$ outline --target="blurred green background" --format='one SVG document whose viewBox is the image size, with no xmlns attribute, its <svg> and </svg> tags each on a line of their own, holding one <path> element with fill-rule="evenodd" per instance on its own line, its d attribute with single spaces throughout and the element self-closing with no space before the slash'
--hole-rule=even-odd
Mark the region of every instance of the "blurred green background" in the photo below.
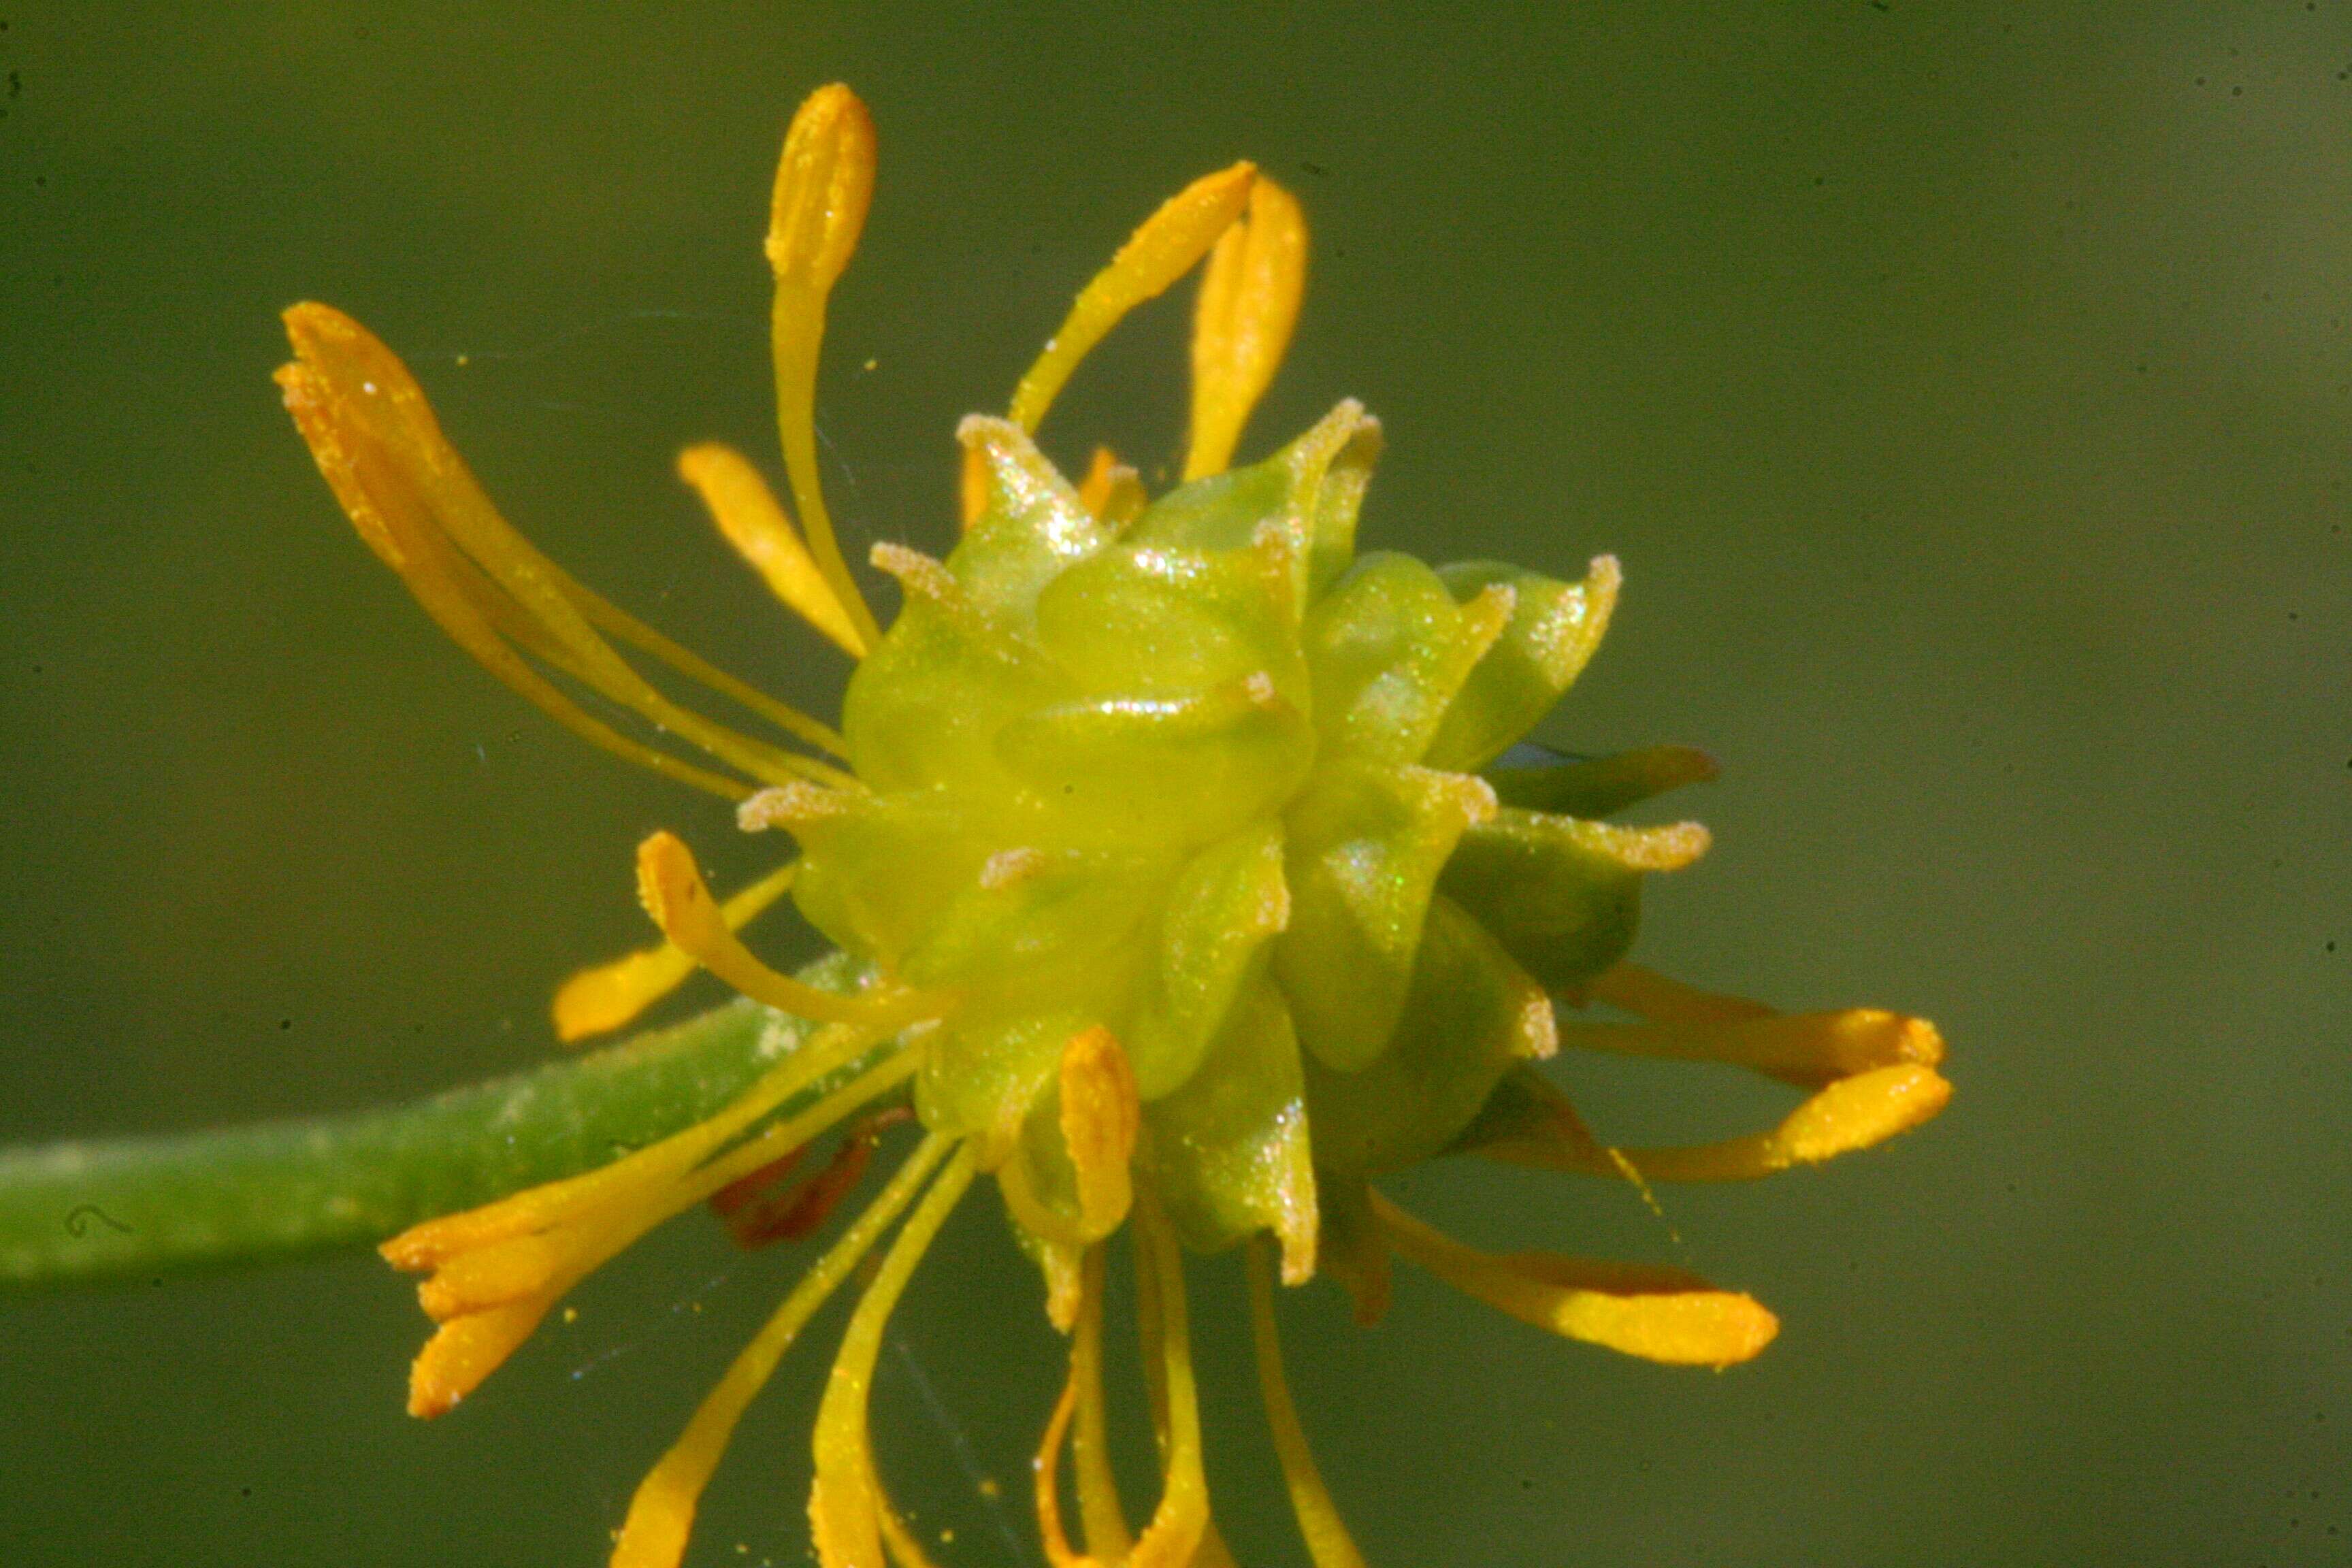
<svg viewBox="0 0 2352 1568">
<path fill-rule="evenodd" d="M 0 0 L 0 1140 L 152 1130 L 379 1102 L 541 1058 L 551 983 L 640 939 L 630 847 L 667 824 L 740 872 L 723 812 L 576 744 L 459 657 L 351 537 L 275 402 L 276 311 L 309 296 L 353 310 L 411 358 L 455 437 L 520 526 L 592 584 L 781 694 L 831 709 L 840 660 L 771 607 L 671 477 L 676 447 L 715 436 L 771 453 L 761 235 L 780 131 L 806 89 L 848 79 L 880 122 L 883 179 L 864 248 L 837 298 L 821 413 L 851 537 L 947 542 L 956 416 L 998 404 L 1082 280 L 1164 193 L 1244 153 L 1302 195 L 1318 247 L 1299 342 L 1246 452 L 1355 394 L 1389 423 L 1367 541 L 1569 572 L 1608 548 L 1629 574 L 1616 631 L 1544 738 L 1582 750 L 1679 739 L 1719 754 L 1727 779 L 1679 802 L 1717 830 L 1713 858 L 1655 890 L 1644 955 L 1695 980 L 1807 1006 L 1873 1002 L 1932 1016 L 1951 1038 L 1952 1110 L 1889 1150 L 1753 1187 L 1666 1192 L 1663 1224 L 1622 1187 L 1446 1167 L 1402 1184 L 1417 1205 L 1476 1240 L 1679 1260 L 1759 1294 L 1786 1323 L 1762 1360 L 1721 1376 L 1659 1369 L 1552 1341 L 1409 1276 L 1388 1323 L 1360 1332 L 1327 1286 L 1286 1302 L 1293 1375 L 1326 1471 L 1376 1564 L 2331 1563 L 2352 1552 L 2352 7 L 2333 0 L 2158 5 L 1038 6 L 259 4 L 221 8 Z M 684 1221 L 610 1270 L 460 1414 L 429 1427 L 400 1414 L 404 1366 L 425 1331 L 407 1288 L 371 1258 L 0 1305 L 0 1531 L 8 1563 L 595 1563 L 637 1478 L 798 1266 Z M 974 1568 L 1028 1560 L 1025 1456 L 1058 1380 L 1032 1275 L 975 1203 L 918 1278 L 884 1364 L 877 1415 L 896 1491 Z M 1249 1564 L 1303 1563 L 1254 1404 L 1234 1270 L 1212 1266 L 1197 1289 L 1219 1513 Z M 800 1563 L 814 1354 L 789 1365 L 721 1471 L 693 1562 Z M 1183 305 L 1144 314 L 1085 371 L 1046 432 L 1067 458 L 1104 434 L 1150 466 L 1176 451 Z M 1789 1097 L 1717 1074 L 1559 1064 L 1605 1135 L 1633 1142 L 1726 1134 L 1778 1115 Z"/>
</svg>

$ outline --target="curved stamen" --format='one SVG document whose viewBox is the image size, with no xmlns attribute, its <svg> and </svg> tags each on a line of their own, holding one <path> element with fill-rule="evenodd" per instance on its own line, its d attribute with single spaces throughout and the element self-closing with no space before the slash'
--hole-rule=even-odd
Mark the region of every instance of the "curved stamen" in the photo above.
<svg viewBox="0 0 2352 1568">
<path fill-rule="evenodd" d="M 793 500 L 816 563 L 866 647 L 879 641 L 880 630 L 846 566 L 823 495 L 816 458 L 814 416 L 815 384 L 830 291 L 855 250 L 871 198 L 876 160 L 875 129 L 864 104 L 843 84 L 818 89 L 798 110 L 787 134 L 773 189 L 771 228 L 764 246 L 775 279 L 772 331 L 780 438 Z"/>
<path fill-rule="evenodd" d="M 574 973 L 561 985 L 551 1006 L 558 1040 L 568 1045 L 621 1027 L 685 981 L 698 967 L 696 959 L 667 941 Z M 796 877 L 799 862 L 793 861 L 729 898 L 721 906 L 721 916 L 729 931 L 739 931 L 780 899 Z"/>
<path fill-rule="evenodd" d="M 1297 1519 L 1315 1568 L 1365 1568 L 1365 1563 L 1328 1491 L 1309 1449 L 1291 1397 L 1284 1369 L 1274 1301 L 1274 1266 L 1270 1247 L 1262 1236 L 1248 1243 L 1246 1259 L 1254 1341 L 1263 1401 Z"/>
<path fill-rule="evenodd" d="M 888 1318 L 919 1262 L 976 1174 L 975 1156 L 968 1143 L 961 1145 L 900 1230 L 852 1315 L 833 1368 L 816 1422 L 814 1445 L 816 1472 L 808 1506 L 813 1535 L 824 1568 L 881 1568 L 881 1500 L 874 1479 L 867 1423 L 871 1382 Z"/>
<path fill-rule="evenodd" d="M 663 830 L 646 839 L 638 850 L 639 892 L 648 914 L 670 942 L 739 992 L 766 1005 L 813 1020 L 893 1027 L 940 1016 L 945 1009 L 940 999 L 903 988 L 848 997 L 821 990 L 777 972 L 756 958 L 730 931 L 704 884 L 689 848 L 673 834 Z"/>
<path fill-rule="evenodd" d="M 697 490 L 726 540 L 761 575 L 777 598 L 851 657 L 863 659 L 868 647 L 857 626 L 756 468 L 740 454 L 723 445 L 709 443 L 685 449 L 677 458 L 680 477 Z"/>
<path fill-rule="evenodd" d="M 902 1212 L 953 1145 L 936 1134 L 927 1137 L 877 1195 L 800 1281 L 698 1406 L 681 1436 L 644 1479 L 634 1496 L 611 1561 L 611 1568 L 676 1568 L 684 1552 L 699 1500 L 740 1419 L 800 1331 Z"/>
</svg>

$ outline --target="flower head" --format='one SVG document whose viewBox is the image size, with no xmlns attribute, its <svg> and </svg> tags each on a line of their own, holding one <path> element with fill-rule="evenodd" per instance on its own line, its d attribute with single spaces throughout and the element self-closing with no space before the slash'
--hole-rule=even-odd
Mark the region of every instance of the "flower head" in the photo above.
<svg viewBox="0 0 2352 1568">
<path fill-rule="evenodd" d="M 1297 202 L 1246 163 L 1199 179 L 1150 216 L 1082 293 L 1001 416 L 963 422 L 962 535 L 944 559 L 878 544 L 871 564 L 898 582 L 902 607 L 884 630 L 845 562 L 818 482 L 812 417 L 827 294 L 856 246 L 876 166 L 871 120 L 846 88 L 826 87 L 803 104 L 785 142 L 767 241 L 787 511 L 750 461 L 721 447 L 691 447 L 679 464 L 730 541 L 792 609 L 856 663 L 835 730 L 712 667 L 569 577 L 506 523 L 446 442 L 406 368 L 354 321 L 318 304 L 291 310 L 285 400 L 357 530 L 452 637 L 499 678 L 595 744 L 737 804 L 739 826 L 793 842 L 783 868 L 722 903 L 671 833 L 639 847 L 639 892 L 664 943 L 567 983 L 555 1011 L 567 1040 L 616 1028 L 697 967 L 808 1026 L 798 1045 L 720 1115 L 599 1170 L 418 1226 L 385 1245 L 440 1326 L 413 1371 L 411 1409 L 442 1413 L 478 1385 L 574 1282 L 659 1221 L 708 1199 L 746 1241 L 807 1233 L 853 1184 L 890 1121 L 919 1121 L 916 1151 L 828 1247 L 637 1491 L 613 1561 L 635 1568 L 677 1563 L 701 1492 L 741 1411 L 816 1310 L 876 1251 L 815 1422 L 812 1534 L 827 1568 L 928 1561 L 882 1489 L 866 1436 L 866 1395 L 887 1318 L 930 1240 L 972 1183 L 991 1176 L 1070 1346 L 1069 1377 L 1037 1457 L 1036 1511 L 1050 1560 L 1168 1567 L 1228 1561 L 1210 1518 L 1182 1255 L 1245 1247 L 1266 1414 L 1318 1568 L 1360 1562 L 1317 1473 L 1280 1365 L 1273 1288 L 1331 1273 L 1376 1317 L 1394 1255 L 1536 1326 L 1654 1361 L 1722 1366 L 1757 1354 L 1778 1327 L 1760 1304 L 1681 1270 L 1469 1247 L 1375 1192 L 1381 1175 L 1452 1153 L 1646 1182 L 1748 1178 L 1868 1145 L 1933 1116 L 1948 1095 L 1930 1025 L 1875 1010 L 1792 1016 L 1683 986 L 1628 963 L 1643 880 L 1705 852 L 1700 826 L 1624 826 L 1605 817 L 1714 768 L 1682 748 L 1519 764 L 1510 748 L 1553 709 L 1601 639 L 1621 581 L 1606 555 L 1570 581 L 1486 560 L 1438 567 L 1355 542 L 1381 426 L 1352 401 L 1252 466 L 1229 461 L 1285 351 L 1303 292 L 1307 236 Z M 1105 448 L 1074 484 L 1032 439 L 1071 374 L 1120 318 L 1205 260 L 1193 328 L 1192 424 L 1181 483 L 1156 498 Z M 1700 1148 L 1615 1149 L 1597 1140 L 1536 1064 L 1563 1046 L 1746 1066 L 1810 1095 L 1777 1130 Z M 1162 1492 L 1141 1528 L 1130 1526 L 1108 1466 L 1100 1347 L 1106 1246 L 1131 1232 Z M 738 931 L 785 894 L 845 957 L 798 977 L 770 967 Z M 654 683 L 649 662 L 756 716 L 766 735 L 713 721 Z M 1073 1443 L 1082 1551 L 1062 1523 L 1061 1449 Z M 830 1136 L 832 1161 L 792 1185 L 793 1161 Z M 1611 1006 L 1631 1021 L 1562 1020 L 1559 1004 Z"/>
</svg>

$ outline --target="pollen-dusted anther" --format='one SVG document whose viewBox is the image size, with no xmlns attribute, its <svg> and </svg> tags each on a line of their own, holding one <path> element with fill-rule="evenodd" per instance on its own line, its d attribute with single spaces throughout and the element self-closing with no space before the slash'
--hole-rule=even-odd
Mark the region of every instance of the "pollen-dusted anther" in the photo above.
<svg viewBox="0 0 2352 1568">
<path fill-rule="evenodd" d="M 823 991 L 773 970 L 756 958 L 731 932 L 704 884 L 690 851 L 677 836 L 665 830 L 649 837 L 638 848 L 639 895 L 646 912 L 672 943 L 740 993 L 781 1010 L 814 1020 L 891 1027 L 938 1016 L 943 1009 L 939 1001 L 904 987 L 852 997 Z"/>
<path fill-rule="evenodd" d="M 570 1045 L 619 1028 L 685 981 L 698 968 L 697 960 L 667 941 L 574 973 L 560 987 L 551 1005 L 558 1040 Z M 799 867 L 793 862 L 730 897 L 720 908 L 728 930 L 737 931 L 769 908 L 789 889 Z"/>
<path fill-rule="evenodd" d="M 1080 1222 L 1091 1237 L 1108 1236 L 1125 1220 L 1133 1197 L 1130 1165 L 1140 1124 L 1140 1109 L 1133 1074 L 1118 1039 L 1097 1025 L 1076 1033 L 1065 1047 L 1059 1066 L 1060 1126 L 1076 1175 Z"/>
<path fill-rule="evenodd" d="M 1536 1252 L 1498 1255 L 1481 1252 L 1453 1240 L 1376 1194 L 1372 1200 L 1381 1226 L 1398 1251 L 1464 1292 L 1538 1327 L 1654 1362 L 1721 1367 L 1751 1359 L 1778 1334 L 1778 1319 L 1748 1295 L 1720 1290 L 1685 1270 L 1592 1261 Z"/>
<path fill-rule="evenodd" d="M 698 493 L 726 540 L 761 575 L 777 598 L 851 657 L 862 659 L 869 647 L 857 625 L 758 470 L 740 454 L 723 445 L 709 443 L 685 449 L 678 458 L 679 476 Z"/>
<path fill-rule="evenodd" d="M 1204 271 L 1195 311 L 1191 353 L 1192 383 L 1190 444 L 1182 477 L 1189 480 L 1224 470 L 1253 410 L 1280 365 L 1295 327 L 1303 294 L 1307 250 L 1307 230 L 1298 204 L 1289 193 L 1262 174 L 1251 187 L 1246 213 L 1219 237 Z"/>
</svg>

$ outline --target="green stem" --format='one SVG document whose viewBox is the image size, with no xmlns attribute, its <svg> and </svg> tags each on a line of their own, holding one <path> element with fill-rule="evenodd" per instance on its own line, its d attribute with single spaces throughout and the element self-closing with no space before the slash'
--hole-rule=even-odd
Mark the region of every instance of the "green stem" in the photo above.
<svg viewBox="0 0 2352 1568">
<path fill-rule="evenodd" d="M 82 1142 L 0 1152 L 0 1287 L 52 1289 L 272 1260 L 377 1242 L 415 1223 L 585 1170 L 708 1118 L 808 1034 L 803 1022 L 740 1000 L 688 1021 L 604 1049 L 400 1107 L 176 1135 Z M 845 989 L 848 966 L 833 959 L 803 973 L 812 983 Z"/>
</svg>

